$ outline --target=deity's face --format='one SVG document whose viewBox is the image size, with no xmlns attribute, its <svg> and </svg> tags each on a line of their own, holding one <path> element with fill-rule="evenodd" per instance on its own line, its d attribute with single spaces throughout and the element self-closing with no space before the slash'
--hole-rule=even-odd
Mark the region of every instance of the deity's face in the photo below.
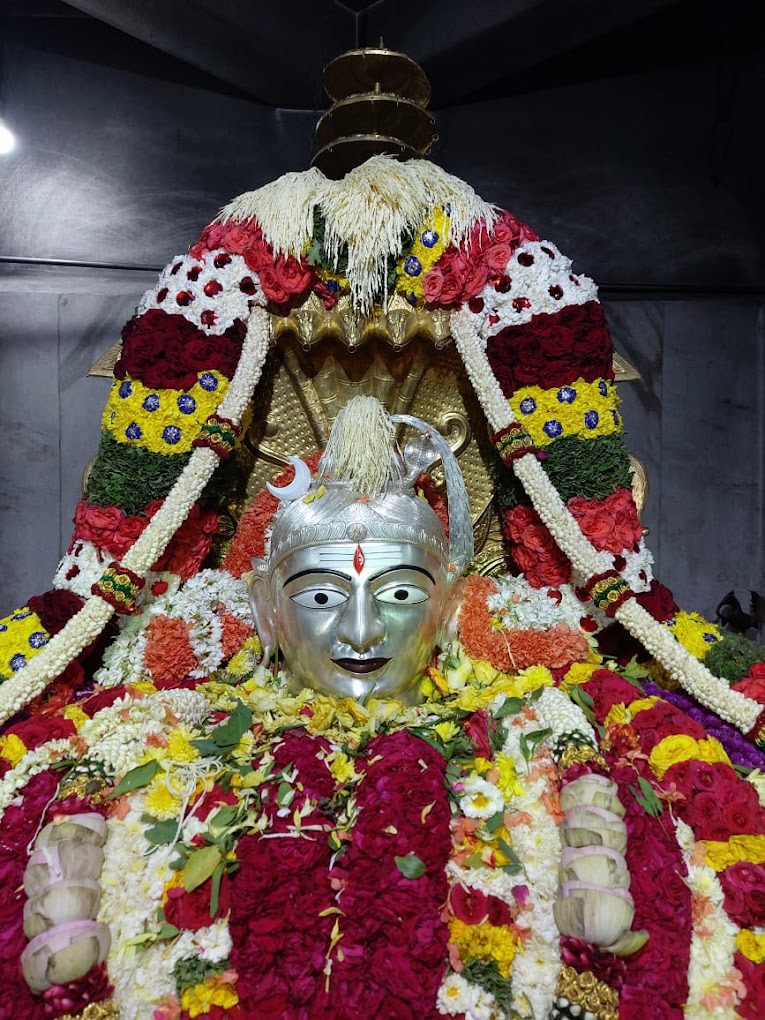
<svg viewBox="0 0 765 1020">
<path fill-rule="evenodd" d="M 371 540 L 360 543 L 345 541 L 307 547 L 286 555 L 273 573 L 269 584 L 264 580 L 253 587 L 253 607 L 259 630 L 270 632 L 292 674 L 300 684 L 336 696 L 361 699 L 370 694 L 413 702 L 417 700 L 417 683 L 453 614 L 454 584 L 440 559 L 433 552 L 408 543 Z"/>
</svg>

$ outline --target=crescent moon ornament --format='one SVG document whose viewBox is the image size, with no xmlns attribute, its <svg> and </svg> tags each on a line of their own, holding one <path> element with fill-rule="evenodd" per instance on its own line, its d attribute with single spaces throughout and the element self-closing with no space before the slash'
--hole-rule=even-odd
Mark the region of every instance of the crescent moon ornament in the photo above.
<svg viewBox="0 0 765 1020">
<path fill-rule="evenodd" d="M 307 493 L 310 486 L 311 476 L 309 467 L 301 458 L 290 455 L 289 459 L 295 470 L 295 476 L 293 481 L 284 486 L 277 487 L 267 481 L 266 485 L 271 494 L 281 501 L 286 502 L 293 501 L 302 497 Z"/>
</svg>

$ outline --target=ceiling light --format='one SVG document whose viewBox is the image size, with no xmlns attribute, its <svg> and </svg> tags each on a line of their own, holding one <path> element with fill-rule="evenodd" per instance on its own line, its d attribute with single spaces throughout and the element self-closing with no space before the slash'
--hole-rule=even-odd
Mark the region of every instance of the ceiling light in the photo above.
<svg viewBox="0 0 765 1020">
<path fill-rule="evenodd" d="M 2 119 L 0 119 L 0 155 L 4 155 L 8 154 L 14 149 L 16 142 L 15 136 Z"/>
</svg>

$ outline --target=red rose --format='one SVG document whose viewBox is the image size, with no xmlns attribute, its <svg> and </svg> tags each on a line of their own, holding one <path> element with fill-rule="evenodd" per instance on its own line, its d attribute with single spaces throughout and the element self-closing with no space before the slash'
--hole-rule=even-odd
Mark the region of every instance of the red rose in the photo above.
<svg viewBox="0 0 765 1020">
<path fill-rule="evenodd" d="M 765 893 L 765 867 L 744 862 L 737 862 L 720 873 L 719 877 L 725 897 L 725 910 L 734 922 L 741 927 L 747 928 L 762 923 L 762 898 Z"/>
<path fill-rule="evenodd" d="M 6 731 L 7 734 L 15 734 L 29 750 L 36 748 L 49 741 L 68 737 L 76 734 L 76 728 L 70 720 L 55 716 L 38 716 L 15 724 Z"/>
<path fill-rule="evenodd" d="M 568 305 L 554 313 L 535 314 L 529 323 L 506 327 L 488 340 L 487 355 L 504 394 L 509 397 L 520 387 L 531 384 L 546 388 L 567 385 L 579 377 L 590 383 L 599 377 L 613 379 L 611 342 L 602 307 L 596 300 L 580 305 Z"/>
<path fill-rule="evenodd" d="M 207 252 L 221 247 L 222 239 L 225 232 L 223 226 L 218 221 L 214 221 L 205 228 L 199 240 L 189 249 L 189 253 L 193 258 L 202 259 Z"/>
<path fill-rule="evenodd" d="M 464 729 L 466 733 L 474 743 L 477 755 L 487 759 L 492 759 L 493 753 L 489 733 L 489 717 L 484 709 L 479 709 L 468 719 L 464 725 Z"/>
<path fill-rule="evenodd" d="M 280 280 L 275 265 L 263 265 L 259 271 L 260 277 L 260 283 L 266 297 L 271 301 L 277 304 L 284 304 L 288 298 L 288 293 Z"/>
<path fill-rule="evenodd" d="M 91 542 L 99 546 L 103 546 L 119 528 L 124 516 L 121 510 L 118 506 L 103 507 L 99 506 L 91 506 L 83 499 L 78 502 L 75 512 L 74 519 L 75 528 L 73 538 Z"/>
<path fill-rule="evenodd" d="M 485 260 L 488 271 L 500 274 L 504 272 L 512 252 L 512 246 L 508 243 L 498 243 L 487 249 L 485 253 Z"/>
<path fill-rule="evenodd" d="M 203 510 L 195 503 L 185 521 L 175 534 L 162 555 L 151 568 L 156 571 L 176 573 L 185 581 L 197 572 L 210 551 L 212 540 L 218 529 L 218 518 L 214 510 L 208 509 Z M 147 516 L 152 517 L 162 503 L 160 499 L 148 505 L 146 509 Z"/>
<path fill-rule="evenodd" d="M 655 579 L 651 583 L 649 591 L 638 594 L 636 600 L 651 616 L 659 622 L 663 622 L 673 617 L 679 610 L 670 590 Z"/>
<path fill-rule="evenodd" d="M 230 253 L 240 255 L 262 236 L 261 232 L 254 219 L 246 221 L 229 223 L 225 225 L 221 244 Z"/>
<path fill-rule="evenodd" d="M 58 633 L 73 616 L 77 613 L 84 603 L 82 599 L 74 593 L 64 589 L 53 589 L 28 600 L 27 606 L 38 615 L 46 631 L 52 636 Z"/>
<path fill-rule="evenodd" d="M 455 274 L 451 273 L 443 277 L 442 282 L 439 303 L 442 307 L 449 307 L 459 300 L 462 289 L 462 284 L 460 279 Z"/>
<path fill-rule="evenodd" d="M 444 278 L 443 272 L 436 265 L 423 276 L 423 289 L 425 300 L 429 303 L 434 303 L 438 302 L 441 295 Z"/>
<path fill-rule="evenodd" d="M 757 663 L 750 668 L 748 675 L 732 685 L 732 689 L 741 692 L 747 697 L 762 704 L 765 704 L 765 677 L 756 675 L 755 671 L 760 667 L 765 666 L 765 664 Z"/>
<path fill-rule="evenodd" d="M 761 1020 L 765 1012 L 765 964 L 757 964 L 747 958 L 741 952 L 736 952 L 734 959 L 734 966 L 741 972 L 747 991 L 746 998 L 736 1006 L 737 1013 L 745 1020 Z"/>
<path fill-rule="evenodd" d="M 231 905 L 230 879 L 224 874 L 221 881 L 218 908 L 215 913 L 211 915 L 211 879 L 206 881 L 192 892 L 187 892 L 181 887 L 170 888 L 165 906 L 165 915 L 168 922 L 181 929 L 196 931 L 211 924 L 214 919 L 225 915 L 229 912 Z"/>
<path fill-rule="evenodd" d="M 534 509 L 520 505 L 506 512 L 504 533 L 510 544 L 509 552 L 518 567 L 533 586 L 538 587 L 550 586 L 555 587 L 568 581 L 571 576 L 571 565 L 556 543 Z"/>
<path fill-rule="evenodd" d="M 313 275 L 311 268 L 294 257 L 279 258 L 275 264 L 276 275 L 280 285 L 287 295 L 301 294 L 310 287 Z"/>
</svg>

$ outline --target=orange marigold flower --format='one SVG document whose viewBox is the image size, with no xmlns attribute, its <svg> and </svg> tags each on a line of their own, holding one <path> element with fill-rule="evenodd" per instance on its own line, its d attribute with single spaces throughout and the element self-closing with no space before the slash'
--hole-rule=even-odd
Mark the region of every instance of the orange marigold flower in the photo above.
<svg viewBox="0 0 765 1020">
<path fill-rule="evenodd" d="M 229 659 L 240 649 L 245 640 L 253 635 L 253 629 L 233 615 L 228 613 L 222 613 L 219 617 L 222 627 L 222 634 L 221 639 L 224 659 Z"/>
<path fill-rule="evenodd" d="M 181 619 L 159 615 L 153 618 L 147 630 L 147 642 L 144 654 L 144 662 L 155 681 L 167 681 L 184 679 L 196 666 L 196 659 L 190 639 L 187 624 Z"/>
</svg>

